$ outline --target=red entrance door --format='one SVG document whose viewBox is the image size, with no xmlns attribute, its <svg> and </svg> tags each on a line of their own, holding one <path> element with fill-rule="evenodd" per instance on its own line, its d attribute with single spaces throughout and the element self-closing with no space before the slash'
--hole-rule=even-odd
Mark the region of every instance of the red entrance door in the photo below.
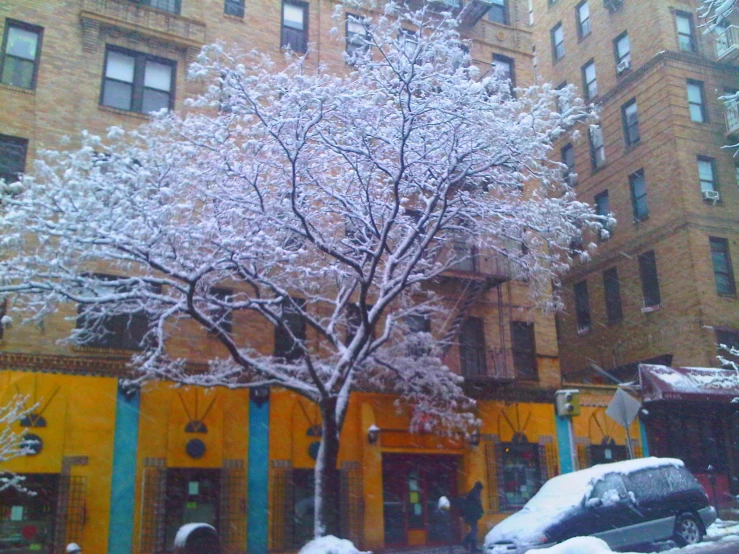
<svg viewBox="0 0 739 554">
<path fill-rule="evenodd" d="M 449 456 L 393 455 L 383 455 L 383 498 L 385 545 L 427 544 L 441 544 L 447 540 L 445 525 L 437 509 L 438 501 L 441 496 L 447 496 L 450 500 L 457 495 L 457 458 Z"/>
</svg>

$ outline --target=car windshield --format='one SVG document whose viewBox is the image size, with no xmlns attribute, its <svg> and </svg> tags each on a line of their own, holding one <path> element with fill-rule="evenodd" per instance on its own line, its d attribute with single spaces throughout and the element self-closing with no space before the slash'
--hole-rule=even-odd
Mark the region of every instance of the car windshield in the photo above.
<svg viewBox="0 0 739 554">
<path fill-rule="evenodd" d="M 535 496 L 528 501 L 524 508 L 532 511 L 559 510 L 576 505 L 581 502 L 585 494 L 589 487 L 590 479 L 584 479 L 581 472 L 572 473 L 558 476 L 551 479 L 544 484 Z"/>
</svg>

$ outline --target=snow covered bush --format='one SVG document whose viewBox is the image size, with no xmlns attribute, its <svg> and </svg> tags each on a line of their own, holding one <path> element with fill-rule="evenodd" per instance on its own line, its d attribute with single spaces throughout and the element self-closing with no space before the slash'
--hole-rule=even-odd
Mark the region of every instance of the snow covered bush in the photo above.
<svg viewBox="0 0 739 554">
<path fill-rule="evenodd" d="M 461 241 L 509 263 L 520 277 L 527 278 L 538 303 L 552 308 L 559 301 L 548 293 L 571 262 L 570 246 L 584 231 L 602 228 L 589 205 L 577 201 L 563 178 L 564 164 L 549 160 L 553 142 L 589 117 L 580 101 L 570 99 L 565 110 L 556 109 L 563 93 L 548 85 L 520 90 L 514 96 L 501 74 L 483 75 L 472 66 L 453 18 L 426 11 L 407 13 L 391 2 L 376 20 L 365 19 L 367 47 L 357 52 L 346 74 L 334 75 L 299 58 L 276 62 L 257 52 L 228 52 L 218 45 L 206 46 L 190 74 L 206 88 L 182 113 L 163 114 L 133 132 L 112 128 L 105 139 L 83 133 L 79 150 L 46 153 L 15 190 L 0 197 L 0 295 L 10 298 L 13 316 L 37 323 L 69 301 L 80 306 L 79 323 L 68 339 L 80 345 L 105 337 L 111 316 L 144 316 L 149 325 L 132 362 L 138 379 L 161 378 L 188 385 L 238 387 L 280 386 L 317 403 L 323 424 L 316 466 L 316 535 L 338 531 L 338 441 L 352 390 L 380 390 L 395 394 L 413 413 L 412 428 L 452 433 L 476 424 L 458 377 L 443 364 L 444 345 L 428 332 L 411 332 L 415 321 L 441 309 L 434 285 L 437 277 L 472 254 L 451 247 Z M 194 372 L 167 347 L 193 321 L 222 345 L 224 354 L 203 371 Z M 248 317 L 275 328 L 285 347 L 279 356 L 231 327 L 236 318 Z M 307 332 L 296 332 L 295 320 L 303 321 Z M 416 29 L 413 42 L 400 30 Z"/>
</svg>

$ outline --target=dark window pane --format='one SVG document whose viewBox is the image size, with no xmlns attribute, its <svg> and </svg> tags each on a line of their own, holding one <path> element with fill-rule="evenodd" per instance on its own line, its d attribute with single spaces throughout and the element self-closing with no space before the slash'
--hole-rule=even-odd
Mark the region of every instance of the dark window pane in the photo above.
<svg viewBox="0 0 739 554">
<path fill-rule="evenodd" d="M 159 91 L 150 89 L 145 89 L 143 93 L 142 108 L 142 113 L 149 113 L 157 111 L 163 108 L 169 108 L 169 101 L 170 97 L 168 92 Z"/>
<path fill-rule="evenodd" d="M 124 110 L 131 110 L 132 95 L 133 85 L 129 84 L 110 80 L 106 80 L 103 95 L 103 105 Z"/>
<path fill-rule="evenodd" d="M 579 332 L 587 331 L 591 325 L 588 289 L 586 280 L 574 284 L 574 290 L 576 314 L 577 324 Z"/>
<path fill-rule="evenodd" d="M 3 84 L 29 89 L 33 88 L 33 77 L 35 68 L 35 64 L 30 61 L 18 58 L 7 56 L 4 63 L 2 77 Z"/>
<path fill-rule="evenodd" d="M 300 312 L 296 311 L 294 307 L 287 305 L 283 308 L 283 322 L 287 330 L 280 326 L 275 327 L 275 340 L 274 355 L 283 358 L 288 361 L 295 361 L 302 357 L 302 349 L 300 343 L 304 343 L 306 336 L 306 325 L 305 320 Z"/>
<path fill-rule="evenodd" d="M 658 306 L 661 302 L 661 298 L 655 256 L 654 251 L 650 251 L 638 256 L 644 303 L 644 307 Z"/>
<path fill-rule="evenodd" d="M 511 333 L 513 361 L 517 376 L 522 379 L 538 379 L 538 371 L 536 355 L 534 324 L 527 322 L 519 322 L 515 321 L 511 323 Z"/>
<path fill-rule="evenodd" d="M 728 241 L 722 238 L 710 237 L 709 240 L 717 293 L 720 294 L 733 295 L 736 291 L 732 267 L 728 247 Z"/>
<path fill-rule="evenodd" d="M 240 17 L 244 17 L 244 0 L 225 0 L 224 13 L 235 16 Z"/>
<path fill-rule="evenodd" d="M 0 135 L 0 178 L 4 179 L 8 182 L 14 182 L 25 170 L 26 155 L 28 142 L 26 139 L 4 135 Z"/>
<path fill-rule="evenodd" d="M 487 375 L 486 354 L 483 319 L 469 317 L 464 322 L 461 327 L 459 335 L 459 350 L 462 375 L 466 377 L 479 377 Z"/>
</svg>

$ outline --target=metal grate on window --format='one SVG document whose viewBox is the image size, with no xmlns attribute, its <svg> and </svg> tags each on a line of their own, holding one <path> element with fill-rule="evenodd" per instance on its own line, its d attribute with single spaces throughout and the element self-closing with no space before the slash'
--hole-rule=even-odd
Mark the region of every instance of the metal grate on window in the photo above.
<svg viewBox="0 0 739 554">
<path fill-rule="evenodd" d="M 359 545 L 363 543 L 364 514 L 363 505 L 363 483 L 360 462 L 344 462 L 341 469 L 340 514 L 340 526 L 342 537 L 351 540 L 354 544 Z"/>
<path fill-rule="evenodd" d="M 164 523 L 166 491 L 166 467 L 143 467 L 141 503 L 140 511 L 141 515 L 141 524 L 139 546 L 139 554 L 157 554 L 163 551 L 165 535 Z"/>
<path fill-rule="evenodd" d="M 288 536 L 292 541 L 293 531 L 292 504 L 293 495 L 292 476 L 292 468 L 290 462 L 286 460 L 272 460 L 273 467 L 271 479 L 272 500 L 271 509 L 271 550 L 284 550 L 291 546 L 288 542 Z"/>
<path fill-rule="evenodd" d="M 502 472 L 502 467 L 500 467 L 500 462 L 502 455 L 499 451 L 500 449 L 500 444 L 496 436 L 489 440 L 484 440 L 487 484 L 488 512 L 500 512 L 500 499 L 501 493 L 499 490 L 499 476 Z"/>
<path fill-rule="evenodd" d="M 87 477 L 81 476 L 61 475 L 55 527 L 56 549 L 62 553 L 65 545 L 71 542 L 82 542 L 83 527 L 86 519 L 85 501 L 86 493 Z"/>
<path fill-rule="evenodd" d="M 221 474 L 221 487 L 219 531 L 224 554 L 230 554 L 243 553 L 246 549 L 247 515 L 247 501 L 246 497 L 247 479 L 246 472 L 243 460 L 225 460 Z"/>
</svg>

